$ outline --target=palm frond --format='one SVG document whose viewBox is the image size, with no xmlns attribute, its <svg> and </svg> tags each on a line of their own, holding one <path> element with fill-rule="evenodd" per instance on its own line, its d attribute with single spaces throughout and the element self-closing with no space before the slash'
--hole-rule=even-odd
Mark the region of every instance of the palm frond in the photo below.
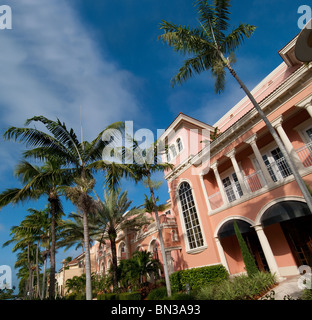
<svg viewBox="0 0 312 320">
<path fill-rule="evenodd" d="M 182 53 L 184 55 L 190 55 L 199 54 L 197 53 L 204 50 L 211 45 L 210 39 L 206 37 L 206 34 L 202 28 L 194 28 L 192 29 L 187 26 L 176 25 L 170 22 L 163 21 L 160 26 L 160 29 L 164 30 L 164 33 L 157 38 L 160 39 L 170 47 L 173 47 L 175 51 Z"/>
<path fill-rule="evenodd" d="M 227 36 L 225 38 L 221 45 L 221 49 L 224 53 L 225 54 L 230 54 L 232 53 L 241 46 L 244 42 L 245 38 L 250 38 L 251 36 L 254 32 L 256 28 L 257 27 L 252 25 L 246 24 L 241 24 L 236 28 L 234 28 L 232 32 Z"/>
<path fill-rule="evenodd" d="M 83 162 L 81 155 L 82 150 L 81 149 L 81 145 L 77 138 L 77 137 L 73 129 L 68 130 L 65 124 L 61 122 L 58 118 L 57 121 L 50 120 L 43 116 L 36 116 L 32 118 L 26 120 L 25 126 L 33 122 L 40 122 L 45 125 L 48 130 L 52 133 L 55 139 L 60 145 L 65 146 L 68 152 L 72 152 L 79 158 L 81 163 Z"/>
<path fill-rule="evenodd" d="M 185 60 L 182 67 L 180 68 L 178 73 L 171 79 L 171 83 L 172 87 L 176 87 L 176 86 L 185 82 L 191 78 L 193 77 L 194 73 L 199 74 L 205 70 L 206 70 L 206 68 L 204 62 L 205 57 L 203 56 L 199 56 Z"/>
</svg>

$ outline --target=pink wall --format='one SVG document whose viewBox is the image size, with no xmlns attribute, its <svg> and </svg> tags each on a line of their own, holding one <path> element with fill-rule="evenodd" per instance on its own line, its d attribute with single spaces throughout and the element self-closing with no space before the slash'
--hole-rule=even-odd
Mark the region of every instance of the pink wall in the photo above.
<svg viewBox="0 0 312 320">
<path fill-rule="evenodd" d="M 271 248 L 276 260 L 277 265 L 280 267 L 284 267 L 296 265 L 296 263 L 291 252 L 291 250 L 285 237 L 282 229 L 280 225 L 281 224 L 276 224 L 266 227 L 264 230 L 270 244 Z"/>
</svg>

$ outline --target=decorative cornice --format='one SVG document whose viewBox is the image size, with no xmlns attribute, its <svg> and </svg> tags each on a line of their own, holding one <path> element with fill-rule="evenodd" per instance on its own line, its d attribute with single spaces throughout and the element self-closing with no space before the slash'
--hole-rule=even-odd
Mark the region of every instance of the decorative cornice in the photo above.
<svg viewBox="0 0 312 320">
<path fill-rule="evenodd" d="M 259 103 L 261 109 L 265 112 L 267 116 L 277 110 L 290 99 L 294 96 L 294 90 L 292 91 L 289 89 L 297 88 L 296 94 L 305 89 L 311 82 L 307 84 L 303 87 L 303 85 L 306 81 L 311 79 L 311 71 L 312 67 L 311 65 L 307 66 L 303 65 L 295 71 L 276 89 Z M 228 129 L 210 143 L 210 157 L 216 156 L 221 151 L 230 145 L 233 141 L 233 136 L 236 139 L 250 130 L 254 126 L 262 121 L 256 109 L 252 108 L 237 121 Z M 179 176 L 180 173 L 188 169 L 192 164 L 193 154 L 186 161 L 168 174 L 165 178 L 168 182 L 172 181 Z M 183 170 L 179 167 L 183 165 Z"/>
</svg>

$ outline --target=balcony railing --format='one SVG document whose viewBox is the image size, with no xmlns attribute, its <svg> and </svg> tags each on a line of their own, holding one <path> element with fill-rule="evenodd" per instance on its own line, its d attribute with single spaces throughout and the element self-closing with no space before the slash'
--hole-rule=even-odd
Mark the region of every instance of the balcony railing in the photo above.
<svg viewBox="0 0 312 320">
<path fill-rule="evenodd" d="M 244 177 L 244 181 L 247 188 L 251 193 L 255 192 L 261 189 L 266 185 L 265 180 L 263 174 L 261 170 L 258 171 L 253 173 L 249 175 Z"/>
<path fill-rule="evenodd" d="M 311 142 L 296 150 L 296 152 L 304 167 L 308 167 L 312 166 L 312 140 Z"/>
<path fill-rule="evenodd" d="M 291 175 L 292 173 L 285 159 L 281 158 L 276 161 L 270 163 L 267 167 L 269 173 L 271 177 L 273 182 L 277 182 Z M 264 177 L 263 172 L 259 170 L 247 176 L 244 176 L 244 183 L 249 193 L 254 193 L 260 190 L 266 186 L 266 181 Z M 223 188 L 223 189 L 227 198 L 226 200 L 228 204 L 243 197 L 244 195 L 241 186 L 239 182 L 235 182 L 235 183 Z M 217 209 L 221 207 L 224 203 L 221 192 L 219 191 L 207 197 L 212 211 Z"/>
<path fill-rule="evenodd" d="M 208 197 L 209 202 L 212 210 L 214 210 L 222 206 L 223 205 L 223 201 L 222 196 L 220 192 L 221 191 L 219 191 Z"/>
<path fill-rule="evenodd" d="M 292 172 L 289 166 L 284 157 L 281 157 L 281 158 L 275 161 L 266 166 L 273 181 L 274 182 L 278 182 L 276 181 L 282 180 L 292 174 Z"/>
<path fill-rule="evenodd" d="M 228 186 L 224 188 L 224 190 L 226 194 L 228 201 L 228 202 L 232 202 L 242 197 L 243 195 L 243 193 L 240 185 L 239 182 L 235 182 L 235 183 Z"/>
</svg>

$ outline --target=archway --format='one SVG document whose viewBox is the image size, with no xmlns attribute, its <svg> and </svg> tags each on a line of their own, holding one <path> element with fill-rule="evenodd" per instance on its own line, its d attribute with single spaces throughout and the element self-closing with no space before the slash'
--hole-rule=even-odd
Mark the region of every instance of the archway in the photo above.
<svg viewBox="0 0 312 320">
<path fill-rule="evenodd" d="M 285 200 L 274 204 L 263 213 L 260 220 L 263 227 L 268 229 L 276 226 L 280 227 L 286 239 L 297 266 L 306 265 L 312 266 L 312 215 L 306 203 L 294 200 Z"/>
<path fill-rule="evenodd" d="M 250 252 L 254 259 L 259 270 L 262 271 L 270 271 L 264 254 L 256 232 L 252 227 L 251 223 L 241 219 L 237 218 L 233 218 L 223 223 L 219 230 L 217 235 L 223 248 L 226 258 L 230 273 L 235 274 L 240 273 L 245 271 L 245 267 L 242 256 L 238 241 L 235 233 L 234 226 L 234 221 L 236 221 L 238 227 L 248 247 Z"/>
<path fill-rule="evenodd" d="M 126 246 L 125 241 L 124 243 L 123 241 L 119 243 L 117 251 L 117 257 L 118 261 L 128 258 L 125 256 L 127 255 L 126 252 Z"/>
</svg>

